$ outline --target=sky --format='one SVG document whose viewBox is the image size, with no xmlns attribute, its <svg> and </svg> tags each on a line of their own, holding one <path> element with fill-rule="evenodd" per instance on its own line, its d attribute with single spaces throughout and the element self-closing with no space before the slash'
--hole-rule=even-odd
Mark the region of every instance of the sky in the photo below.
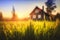
<svg viewBox="0 0 60 40">
<path fill-rule="evenodd" d="M 12 16 L 12 10 L 13 6 L 14 6 L 16 14 L 19 18 L 22 18 L 29 17 L 29 15 L 36 6 L 37 6 L 42 9 L 43 4 L 45 9 L 46 9 L 46 7 L 45 2 L 48 0 L 0 0 L 0 12 L 2 12 L 3 16 L 3 17 L 8 18 L 6 17 L 11 18 Z M 60 0 L 56 0 L 56 2 L 57 8 L 55 10 L 57 11 L 52 13 L 52 14 L 56 14 L 56 12 L 60 12 L 59 9 L 60 11 Z"/>
</svg>

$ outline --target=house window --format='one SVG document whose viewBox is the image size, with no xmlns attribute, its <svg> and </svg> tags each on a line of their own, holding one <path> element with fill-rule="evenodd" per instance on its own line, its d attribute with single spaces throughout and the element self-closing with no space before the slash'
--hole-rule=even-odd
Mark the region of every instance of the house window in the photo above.
<svg viewBox="0 0 60 40">
<path fill-rule="evenodd" d="M 36 15 L 33 15 L 33 18 L 36 18 Z"/>
<path fill-rule="evenodd" d="M 41 18 L 41 15 L 38 15 L 38 18 Z"/>
<path fill-rule="evenodd" d="M 36 8 L 35 13 L 39 13 L 39 10 L 37 9 Z"/>
</svg>

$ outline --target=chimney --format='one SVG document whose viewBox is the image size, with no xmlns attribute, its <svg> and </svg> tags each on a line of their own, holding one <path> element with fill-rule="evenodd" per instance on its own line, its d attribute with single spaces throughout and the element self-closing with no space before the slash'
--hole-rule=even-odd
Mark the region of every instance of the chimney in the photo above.
<svg viewBox="0 0 60 40">
<path fill-rule="evenodd" d="M 42 10 L 44 11 L 44 6 L 42 6 Z"/>
</svg>

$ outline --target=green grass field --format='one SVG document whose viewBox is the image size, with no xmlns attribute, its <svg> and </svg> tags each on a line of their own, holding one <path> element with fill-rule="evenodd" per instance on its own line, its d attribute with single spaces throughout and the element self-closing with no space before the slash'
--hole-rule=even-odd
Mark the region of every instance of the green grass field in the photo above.
<svg viewBox="0 0 60 40">
<path fill-rule="evenodd" d="M 58 38 L 60 34 L 59 33 L 60 33 L 60 31 L 59 31 L 60 29 L 59 29 L 60 28 L 60 21 L 32 21 L 32 20 L 28 20 L 28 21 L 2 21 L 0 22 L 0 40 L 58 40 Z M 58 32 L 59 31 L 59 32 Z M 58 34 L 59 34 L 59 35 Z M 58 36 L 57 36 L 58 35 Z"/>
</svg>

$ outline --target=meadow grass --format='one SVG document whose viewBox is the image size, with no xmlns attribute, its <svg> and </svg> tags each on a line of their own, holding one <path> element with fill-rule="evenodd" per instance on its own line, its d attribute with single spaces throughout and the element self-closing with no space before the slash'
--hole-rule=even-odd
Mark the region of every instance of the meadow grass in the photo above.
<svg viewBox="0 0 60 40">
<path fill-rule="evenodd" d="M 55 36 L 59 33 L 57 31 L 59 31 L 58 28 L 60 27 L 59 24 L 60 26 L 59 21 L 45 21 L 47 20 L 43 21 L 37 21 L 29 20 L 27 21 L 4 21 L 0 22 L 0 40 L 57 40 L 57 36 L 55 39 Z M 60 34 L 59 34 L 59 35 L 60 35 Z"/>
</svg>

